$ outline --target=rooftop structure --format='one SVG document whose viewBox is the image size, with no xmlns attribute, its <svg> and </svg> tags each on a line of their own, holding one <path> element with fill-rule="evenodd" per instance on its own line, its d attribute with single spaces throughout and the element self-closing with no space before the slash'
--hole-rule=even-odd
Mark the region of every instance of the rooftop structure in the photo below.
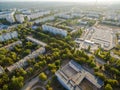
<svg viewBox="0 0 120 90">
<path fill-rule="evenodd" d="M 103 85 L 104 84 L 103 81 L 102 81 L 90 73 L 84 69 L 83 70 L 82 66 L 72 60 L 70 62 L 56 72 L 55 74 L 62 85 L 68 90 L 97 90 L 101 89 L 101 88 Z"/>
<path fill-rule="evenodd" d="M 106 50 L 112 49 L 113 47 L 113 35 L 112 37 L 113 31 L 109 28 L 102 27 L 104 28 L 100 27 L 102 28 L 92 28 L 94 31 L 92 35 L 93 35 L 91 39 L 91 41 L 95 42 L 96 43 L 102 45 L 100 46 Z"/>
<path fill-rule="evenodd" d="M 44 47 L 47 45 L 47 44 L 43 42 L 33 38 L 29 36 L 28 35 L 27 40 L 29 40 L 35 43 Z"/>
<path fill-rule="evenodd" d="M 12 72 L 14 70 L 18 68 L 21 68 L 27 65 L 27 61 L 31 59 L 35 58 L 39 55 L 44 53 L 45 52 L 45 48 L 42 47 L 38 49 L 30 54 L 19 61 L 12 65 L 8 67 L 7 66 L 8 71 Z"/>
<path fill-rule="evenodd" d="M 66 35 L 67 37 L 67 31 L 65 31 L 65 30 L 54 27 L 46 25 L 42 25 L 42 27 L 43 31 L 47 31 L 56 35 L 57 34 L 59 34 L 65 37 Z"/>
</svg>

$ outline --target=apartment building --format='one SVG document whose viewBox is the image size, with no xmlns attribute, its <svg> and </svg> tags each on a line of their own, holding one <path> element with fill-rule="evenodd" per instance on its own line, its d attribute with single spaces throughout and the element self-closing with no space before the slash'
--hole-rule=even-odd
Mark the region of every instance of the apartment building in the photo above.
<svg viewBox="0 0 120 90">
<path fill-rule="evenodd" d="M 66 35 L 67 37 L 67 31 L 65 31 L 65 30 L 54 27 L 46 25 L 42 25 L 42 27 L 43 31 L 47 31 L 56 35 L 57 34 L 59 34 L 65 37 Z"/>
<path fill-rule="evenodd" d="M 51 13 L 49 12 L 51 11 L 43 11 L 41 12 L 33 13 L 29 15 L 27 15 L 28 19 L 30 20 L 38 18 Z"/>
<path fill-rule="evenodd" d="M 30 54 L 19 61 L 8 67 L 7 66 L 7 70 L 11 72 L 18 68 L 22 68 L 26 66 L 27 65 L 27 61 L 31 59 L 35 58 L 39 55 L 45 53 L 45 49 L 46 48 L 42 47 L 40 48 L 35 51 L 34 51 Z"/>
<path fill-rule="evenodd" d="M 36 24 L 48 21 L 52 21 L 56 18 L 52 16 L 48 16 L 50 17 L 47 17 L 40 19 L 34 21 Z"/>
<path fill-rule="evenodd" d="M 14 48 L 14 46 L 22 44 L 22 42 L 21 41 L 17 41 L 15 42 L 14 42 L 5 46 L 1 48 L 0 49 L 4 48 L 8 50 L 10 50 Z"/>
<path fill-rule="evenodd" d="M 18 35 L 17 31 L 13 31 L 13 32 L 4 33 L 0 35 L 0 40 L 1 42 L 6 41 L 13 38 L 17 38 L 18 36 Z"/>
<path fill-rule="evenodd" d="M 29 40 L 35 43 L 44 47 L 47 45 L 47 44 L 34 38 L 29 36 L 28 35 L 27 40 Z"/>
</svg>

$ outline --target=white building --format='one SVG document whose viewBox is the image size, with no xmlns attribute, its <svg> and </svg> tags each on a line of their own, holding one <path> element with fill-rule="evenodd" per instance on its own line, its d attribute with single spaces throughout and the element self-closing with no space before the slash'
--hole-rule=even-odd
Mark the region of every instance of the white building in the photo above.
<svg viewBox="0 0 120 90">
<path fill-rule="evenodd" d="M 44 47 L 47 45 L 47 44 L 43 42 L 33 38 L 28 36 L 27 39 L 28 40 L 29 40 L 35 43 Z"/>
<path fill-rule="evenodd" d="M 12 38 L 14 38 L 18 37 L 18 32 L 16 31 L 14 31 L 10 33 Z"/>
<path fill-rule="evenodd" d="M 38 18 L 51 13 L 49 12 L 51 11 L 41 11 L 43 12 L 33 13 L 29 15 L 27 15 L 27 16 L 29 20 Z"/>
<path fill-rule="evenodd" d="M 6 20 L 11 23 L 14 23 L 15 22 L 14 13 L 13 11 L 12 13 L 11 13 L 6 16 Z"/>
<path fill-rule="evenodd" d="M 82 25 L 87 25 L 88 23 L 88 21 L 86 21 L 78 20 L 78 24 L 79 23 Z"/>
<path fill-rule="evenodd" d="M 43 31 L 47 31 L 56 35 L 57 34 L 59 34 L 65 37 L 66 35 L 67 37 L 67 31 L 65 31 L 65 30 L 54 27 L 46 25 L 42 25 L 42 27 Z"/>
<path fill-rule="evenodd" d="M 10 70 L 10 72 L 18 68 L 21 68 L 27 65 L 27 61 L 31 59 L 35 58 L 39 55 L 45 53 L 45 48 L 43 47 L 40 48 L 30 54 L 19 61 L 8 67 L 7 68 L 9 72 Z"/>
<path fill-rule="evenodd" d="M 11 13 L 7 11 L 8 12 L 0 12 L 0 19 L 6 19 L 7 15 Z"/>
<path fill-rule="evenodd" d="M 58 15 L 58 17 L 66 19 L 72 19 L 73 17 L 73 16 L 65 14 L 62 14 Z"/>
<path fill-rule="evenodd" d="M 18 14 L 16 15 L 15 16 L 15 17 L 17 21 L 17 22 L 22 23 L 24 22 L 24 16 L 22 14 Z"/>
<path fill-rule="evenodd" d="M 4 33 L 0 35 L 0 40 L 1 42 L 6 41 L 13 38 L 17 38 L 18 36 L 18 35 L 17 31 L 13 31 L 13 32 Z"/>
<path fill-rule="evenodd" d="M 0 14 L 0 19 L 6 19 L 8 22 L 13 23 L 15 22 L 14 13 L 15 12 L 3 12 L 1 13 Z"/>
</svg>

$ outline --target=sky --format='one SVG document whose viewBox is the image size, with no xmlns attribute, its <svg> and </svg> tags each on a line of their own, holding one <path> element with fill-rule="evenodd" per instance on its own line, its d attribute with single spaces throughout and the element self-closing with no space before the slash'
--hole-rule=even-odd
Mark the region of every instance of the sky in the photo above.
<svg viewBox="0 0 120 90">
<path fill-rule="evenodd" d="M 105 3 L 112 2 L 116 2 L 114 3 L 120 2 L 120 0 L 0 0 L 0 1 L 4 2 L 5 1 L 57 1 L 55 2 L 59 1 L 70 2 L 97 2 L 95 1 Z"/>
</svg>

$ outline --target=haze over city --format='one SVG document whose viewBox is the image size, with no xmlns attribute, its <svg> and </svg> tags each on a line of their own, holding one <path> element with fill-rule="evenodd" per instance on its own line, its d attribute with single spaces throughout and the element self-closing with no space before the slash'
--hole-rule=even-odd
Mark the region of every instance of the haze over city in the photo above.
<svg viewBox="0 0 120 90">
<path fill-rule="evenodd" d="M 0 90 L 120 90 L 120 0 L 0 0 Z"/>
<path fill-rule="evenodd" d="M 116 3 L 120 2 L 120 0 L 1 0 L 0 1 L 5 2 L 6 1 L 11 2 L 9 1 L 20 2 L 24 2 L 22 1 L 26 2 L 27 1 L 27 2 L 32 1 L 36 2 L 37 1 L 49 1 L 62 2 L 103 2 L 107 3 L 105 2 L 109 3 L 107 2 L 114 3 L 112 2 Z"/>
</svg>

